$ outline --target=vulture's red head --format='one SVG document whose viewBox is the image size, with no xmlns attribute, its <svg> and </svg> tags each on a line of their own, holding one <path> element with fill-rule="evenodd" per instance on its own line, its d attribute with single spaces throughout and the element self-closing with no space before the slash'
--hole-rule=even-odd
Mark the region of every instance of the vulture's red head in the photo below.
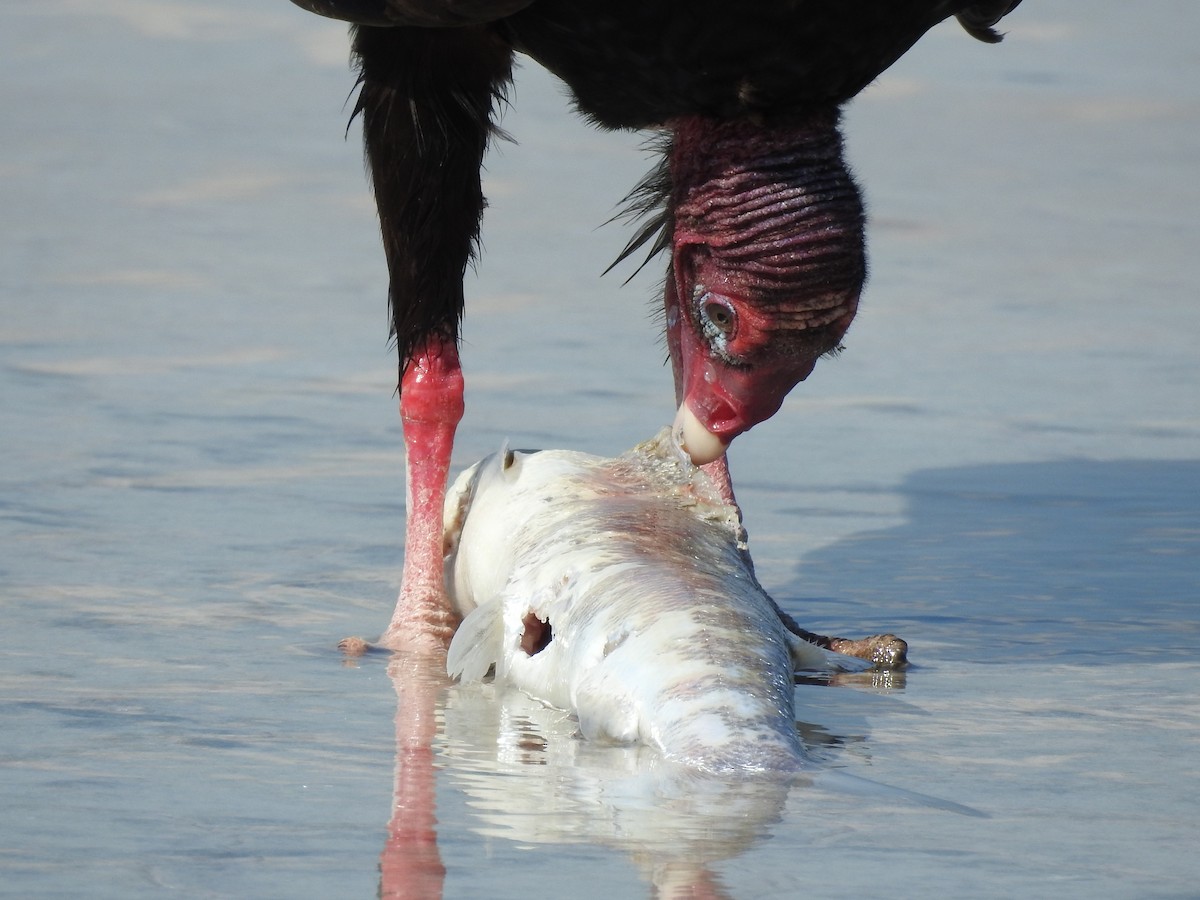
<svg viewBox="0 0 1200 900">
<path fill-rule="evenodd" d="M 671 199 L 668 207 L 671 261 L 665 300 L 668 342 L 673 362 L 680 410 L 676 421 L 684 446 L 698 465 L 719 457 L 733 438 L 776 413 L 789 391 L 811 373 L 819 357 L 837 348 L 855 314 L 865 276 L 864 217 L 860 195 L 843 162 L 836 117 L 830 115 L 796 125 L 768 126 L 748 120 L 722 121 L 694 118 L 676 122 L 669 157 Z"/>
</svg>

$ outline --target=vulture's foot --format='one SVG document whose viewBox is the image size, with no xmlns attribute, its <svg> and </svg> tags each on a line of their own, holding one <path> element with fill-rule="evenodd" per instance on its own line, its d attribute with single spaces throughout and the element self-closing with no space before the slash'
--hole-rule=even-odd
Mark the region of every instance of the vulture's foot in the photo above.
<svg viewBox="0 0 1200 900">
<path fill-rule="evenodd" d="M 387 653 L 400 652 L 420 657 L 444 655 L 460 621 L 443 603 L 426 615 L 413 619 L 402 615 L 399 622 L 395 616 L 387 630 L 376 640 L 370 641 L 358 636 L 345 637 L 337 643 L 338 648 L 347 659 L 354 659 L 372 653 Z M 401 597 L 397 605 L 398 611 L 410 612 L 417 608 L 423 608 L 427 604 L 410 602 Z"/>
<path fill-rule="evenodd" d="M 904 669 L 908 664 L 906 641 L 890 633 L 874 635 L 859 639 L 850 639 L 820 635 L 801 628 L 793 618 L 776 605 L 776 609 L 785 627 L 803 640 L 832 651 L 869 661 L 875 669 L 883 671 L 896 671 Z"/>
<path fill-rule="evenodd" d="M 364 639 L 356 636 L 344 638 L 338 643 L 338 649 L 348 658 L 355 658 L 363 656 L 372 649 L 372 645 Z"/>
<path fill-rule="evenodd" d="M 407 595 L 402 591 L 398 599 L 395 613 L 390 624 L 373 645 L 387 650 L 420 653 L 445 653 L 461 619 L 450 609 L 444 595 Z"/>
<path fill-rule="evenodd" d="M 891 633 L 870 636 L 860 639 L 848 639 L 836 637 L 827 638 L 830 648 L 836 652 L 866 660 L 879 670 L 897 670 L 907 666 L 907 642 Z"/>
</svg>

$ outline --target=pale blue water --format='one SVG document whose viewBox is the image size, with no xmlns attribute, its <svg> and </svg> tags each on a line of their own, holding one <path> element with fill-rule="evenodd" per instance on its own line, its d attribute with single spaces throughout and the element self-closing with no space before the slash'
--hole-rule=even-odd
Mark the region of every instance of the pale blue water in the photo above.
<svg viewBox="0 0 1200 900">
<path fill-rule="evenodd" d="M 422 681 L 436 715 L 434 792 L 444 897 L 637 897 L 703 887 L 713 896 L 1197 897 L 1200 790 L 1200 358 L 1199 354 L 1200 62 L 1192 45 L 1200 14 L 1188 3 L 1026 2 L 997 49 L 940 28 L 848 111 L 847 142 L 872 213 L 872 282 L 843 357 L 820 367 L 774 421 L 737 442 L 733 462 L 762 580 L 807 627 L 852 635 L 890 628 L 909 639 L 916 666 L 903 677 L 797 689 L 805 736 L 827 766 L 977 808 L 983 819 L 832 790 L 769 791 L 663 782 L 635 751 L 581 745 L 561 716 L 516 698 Z M 15 896 L 375 897 L 394 799 L 397 694 L 382 658 L 343 666 L 335 640 L 383 626 L 398 582 L 403 516 L 402 462 L 386 328 L 383 267 L 355 136 L 340 138 L 350 83 L 343 32 L 285 1 L 16 0 L 0 33 L 0 436 L 0 612 L 7 643 L 0 665 L 0 893 Z M 505 125 L 519 139 L 489 162 L 485 259 L 471 280 L 465 354 L 470 395 L 456 459 L 466 465 L 502 442 L 617 452 L 656 430 L 669 416 L 670 383 L 646 308 L 658 275 L 598 278 L 627 235 L 602 223 L 645 166 L 635 136 L 597 136 L 568 115 L 556 86 L 526 65 Z"/>
</svg>

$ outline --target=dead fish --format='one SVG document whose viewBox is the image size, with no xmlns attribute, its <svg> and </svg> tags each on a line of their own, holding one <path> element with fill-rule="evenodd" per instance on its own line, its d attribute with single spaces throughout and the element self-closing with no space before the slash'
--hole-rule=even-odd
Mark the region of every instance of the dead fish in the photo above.
<svg viewBox="0 0 1200 900">
<path fill-rule="evenodd" d="M 622 456 L 610 459 L 572 451 L 502 451 L 465 470 L 449 491 L 445 510 L 446 584 L 453 603 L 464 617 L 446 657 L 449 674 L 467 683 L 493 675 L 541 702 L 573 713 L 585 738 L 648 744 L 667 759 L 697 770 L 722 774 L 793 773 L 808 762 L 794 722 L 794 673 L 799 669 L 828 669 L 839 656 L 798 638 L 784 626 L 779 609 L 755 579 L 737 509 L 721 500 L 706 476 L 691 464 L 667 430 Z"/>
</svg>

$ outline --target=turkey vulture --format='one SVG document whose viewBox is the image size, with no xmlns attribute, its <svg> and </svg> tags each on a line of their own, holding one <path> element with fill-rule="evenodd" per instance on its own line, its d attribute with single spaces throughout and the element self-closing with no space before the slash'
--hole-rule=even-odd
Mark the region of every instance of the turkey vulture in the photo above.
<svg viewBox="0 0 1200 900">
<path fill-rule="evenodd" d="M 1001 39 L 993 27 L 1021 0 L 755 0 L 741 4 L 711 0 L 292 0 L 312 12 L 353 23 L 352 46 L 361 84 L 354 115 L 361 116 L 390 278 L 389 297 L 399 357 L 400 407 L 407 451 L 408 520 L 402 585 L 396 611 L 379 644 L 394 649 L 443 647 L 457 625 L 442 592 L 442 507 L 454 433 L 463 411 L 463 382 L 456 345 L 463 308 L 463 273 L 477 245 L 482 208 L 480 168 L 517 51 L 537 61 L 568 84 L 580 112 L 602 128 L 655 129 L 663 136 L 661 163 L 630 196 L 646 220 L 622 254 L 663 251 L 668 259 L 664 311 L 678 404 L 676 423 L 686 450 L 729 491 L 723 452 L 733 438 L 775 413 L 792 387 L 807 377 L 821 356 L 835 350 L 854 316 L 865 274 L 864 215 L 858 190 L 844 164 L 838 123 L 840 106 L 878 76 L 934 25 L 954 15 L 972 36 L 990 43 Z"/>
</svg>

